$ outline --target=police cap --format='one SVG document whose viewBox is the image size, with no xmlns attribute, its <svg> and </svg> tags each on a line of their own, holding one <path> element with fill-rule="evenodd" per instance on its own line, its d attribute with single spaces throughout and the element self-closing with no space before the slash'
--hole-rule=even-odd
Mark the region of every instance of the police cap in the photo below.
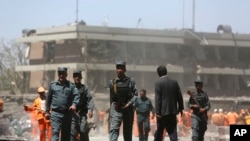
<svg viewBox="0 0 250 141">
<path fill-rule="evenodd" d="M 116 61 L 116 66 L 126 66 L 126 62 L 122 61 Z"/>
<path fill-rule="evenodd" d="M 203 84 L 203 81 L 201 80 L 197 80 L 193 82 L 196 84 Z"/>
<path fill-rule="evenodd" d="M 79 70 L 75 70 L 74 69 L 73 74 L 81 74 L 81 71 Z"/>
<path fill-rule="evenodd" d="M 58 67 L 58 70 L 56 71 L 61 72 L 67 72 L 67 68 L 65 67 Z"/>
<path fill-rule="evenodd" d="M 81 71 L 79 70 L 74 70 L 73 72 L 73 76 L 76 75 L 80 75 L 81 77 Z"/>
</svg>

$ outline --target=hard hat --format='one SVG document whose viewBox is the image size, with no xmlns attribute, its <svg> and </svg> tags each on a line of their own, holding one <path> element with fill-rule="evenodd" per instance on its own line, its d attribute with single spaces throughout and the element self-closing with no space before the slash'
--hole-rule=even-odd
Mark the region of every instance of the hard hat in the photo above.
<svg viewBox="0 0 250 141">
<path fill-rule="evenodd" d="M 45 92 L 45 91 L 44 87 L 39 87 L 37 91 L 39 93 Z"/>
<path fill-rule="evenodd" d="M 223 111 L 223 109 L 220 108 L 219 111 L 221 114 Z"/>
<path fill-rule="evenodd" d="M 215 109 L 214 108 L 214 112 L 217 112 L 219 110 Z"/>
</svg>

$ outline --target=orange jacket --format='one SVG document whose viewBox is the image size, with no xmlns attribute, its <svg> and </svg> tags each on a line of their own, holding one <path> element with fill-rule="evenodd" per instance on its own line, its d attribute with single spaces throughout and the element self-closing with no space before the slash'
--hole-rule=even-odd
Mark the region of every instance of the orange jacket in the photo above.
<svg viewBox="0 0 250 141">
<path fill-rule="evenodd" d="M 220 121 L 219 117 L 220 117 L 219 113 L 213 113 L 212 116 L 211 120 L 212 124 L 214 124 L 218 126 L 220 125 Z"/>
<path fill-rule="evenodd" d="M 184 111 L 183 114 L 182 118 L 183 120 L 183 124 L 187 127 L 191 127 L 192 122 L 191 121 L 191 115 L 188 111 Z"/>
<path fill-rule="evenodd" d="M 238 114 L 235 112 L 229 112 L 226 116 L 227 122 L 228 120 L 229 125 L 234 124 L 236 124 L 236 122 L 238 118 Z"/>
<path fill-rule="evenodd" d="M 34 101 L 32 105 L 32 107 L 28 107 L 28 111 L 36 113 L 35 114 L 35 118 L 38 120 L 42 119 L 46 119 L 44 113 L 44 111 L 42 111 L 42 102 L 41 104 L 42 101 L 40 97 L 37 97 Z"/>
</svg>

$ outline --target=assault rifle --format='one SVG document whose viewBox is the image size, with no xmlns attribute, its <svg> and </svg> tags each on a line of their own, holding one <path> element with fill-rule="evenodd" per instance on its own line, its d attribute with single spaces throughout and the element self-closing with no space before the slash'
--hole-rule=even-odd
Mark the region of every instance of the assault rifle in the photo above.
<svg viewBox="0 0 250 141">
<path fill-rule="evenodd" d="M 202 108 L 198 101 L 197 100 L 194 96 L 194 92 L 192 92 L 188 90 L 187 93 L 194 102 L 197 106 L 198 104 L 198 107 L 197 107 L 199 110 L 199 114 L 203 114 L 200 112 L 200 108 Z M 206 119 L 208 119 L 207 110 L 204 112 Z"/>
<path fill-rule="evenodd" d="M 95 130 L 97 127 L 97 125 L 93 122 L 88 122 L 87 125 L 88 132 L 90 132 L 91 129 Z"/>
</svg>

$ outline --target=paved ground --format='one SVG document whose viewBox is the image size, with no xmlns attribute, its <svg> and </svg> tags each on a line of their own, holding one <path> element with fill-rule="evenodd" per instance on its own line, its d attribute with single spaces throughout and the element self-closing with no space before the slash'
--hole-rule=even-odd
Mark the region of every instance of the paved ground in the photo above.
<svg viewBox="0 0 250 141">
<path fill-rule="evenodd" d="M 90 137 L 90 141 L 109 141 L 109 140 L 108 136 L 99 136 L 95 137 Z M 189 141 L 192 139 L 188 136 L 186 137 L 179 137 L 179 141 Z M 153 141 L 154 137 L 153 139 L 153 136 L 149 136 L 149 140 L 147 141 Z M 133 141 L 139 141 L 138 137 L 133 137 Z M 120 135 L 118 141 L 123 141 L 123 137 L 121 136 Z M 166 137 L 164 141 L 170 141 L 168 137 Z"/>
<path fill-rule="evenodd" d="M 109 140 L 108 136 L 100 136 L 96 135 L 98 136 L 92 137 L 94 136 L 90 137 L 90 141 L 109 141 Z M 209 133 L 208 132 L 205 138 L 205 141 L 218 141 L 221 139 L 215 138 L 217 137 L 213 134 Z M 179 137 L 179 141 L 191 141 L 191 135 L 189 135 L 185 137 Z M 124 141 L 122 136 L 119 136 L 119 137 L 118 141 Z M 153 141 L 154 137 L 153 139 L 153 136 L 149 136 L 149 140 L 147 141 Z M 138 137 L 133 137 L 133 141 L 139 141 Z M 170 141 L 168 137 L 166 137 L 164 141 Z M 224 141 L 229 141 L 229 140 L 228 136 L 227 139 L 222 140 Z"/>
<path fill-rule="evenodd" d="M 217 127 L 210 125 L 208 125 L 208 128 L 205 134 L 205 141 L 229 141 L 229 127 Z M 90 132 L 90 141 L 109 141 L 109 139 L 108 135 L 101 135 L 96 132 L 97 131 L 92 130 L 92 132 Z M 180 141 L 191 141 L 191 129 L 189 132 L 185 137 L 180 135 L 178 136 L 179 140 Z M 123 141 L 123 135 L 120 135 L 118 141 Z M 152 135 L 150 136 L 148 141 L 153 141 L 154 137 Z M 133 135 L 133 141 L 139 141 L 138 137 L 134 137 Z M 170 141 L 168 136 L 166 136 L 164 141 Z"/>
</svg>

